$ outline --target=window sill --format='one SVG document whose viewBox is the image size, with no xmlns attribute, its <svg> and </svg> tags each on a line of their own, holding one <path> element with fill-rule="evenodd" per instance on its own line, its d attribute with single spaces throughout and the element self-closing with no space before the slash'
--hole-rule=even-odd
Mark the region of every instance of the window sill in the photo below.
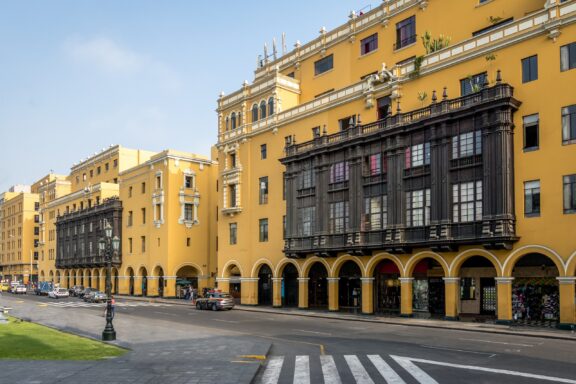
<svg viewBox="0 0 576 384">
<path fill-rule="evenodd" d="M 331 69 L 326 71 L 319 74 L 315 74 L 313 79 L 315 79 L 321 77 L 334 71 L 334 68 Z"/>
<path fill-rule="evenodd" d="M 569 145 L 576 144 L 576 138 L 572 139 L 563 141 L 562 145 L 564 146 L 565 145 Z"/>
<path fill-rule="evenodd" d="M 474 7 L 477 8 L 478 8 L 491 3 L 495 0 L 486 0 L 488 1 L 480 2 Z"/>
<path fill-rule="evenodd" d="M 533 152 L 539 150 L 539 147 L 526 147 L 528 148 L 523 148 L 523 152 L 525 153 L 529 152 Z"/>
<path fill-rule="evenodd" d="M 528 213 L 530 214 L 525 213 L 524 216 L 526 218 L 536 218 L 541 216 L 541 214 L 539 213 Z"/>
<path fill-rule="evenodd" d="M 414 42 L 409 44 L 395 49 L 394 48 L 393 53 L 397 53 L 407 49 L 416 45 L 416 41 Z"/>
<path fill-rule="evenodd" d="M 568 210 L 564 210 L 564 214 L 576 214 L 576 209 L 570 209 Z"/>
<path fill-rule="evenodd" d="M 366 57 L 370 56 L 378 52 L 378 49 L 379 48 L 375 49 L 369 52 L 362 54 L 358 57 L 358 59 L 362 59 Z"/>
</svg>

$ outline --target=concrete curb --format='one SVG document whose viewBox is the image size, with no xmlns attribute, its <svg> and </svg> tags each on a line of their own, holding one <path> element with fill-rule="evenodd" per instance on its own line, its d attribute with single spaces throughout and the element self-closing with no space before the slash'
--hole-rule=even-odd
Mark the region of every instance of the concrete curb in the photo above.
<svg viewBox="0 0 576 384">
<path fill-rule="evenodd" d="M 237 305 L 234 310 L 296 316 L 317 318 L 334 319 L 346 321 L 353 321 L 415 327 L 461 331 L 521 336 L 537 338 L 544 338 L 561 340 L 576 341 L 576 334 L 566 331 L 544 332 L 534 332 L 523 330 L 515 330 L 509 326 L 501 325 L 492 325 L 488 327 L 476 327 L 466 326 L 466 323 L 428 320 L 418 320 L 418 323 L 410 322 L 409 319 L 396 318 L 392 319 L 376 318 L 368 318 L 369 315 L 352 315 L 340 314 L 336 315 L 328 313 L 311 312 L 301 311 L 289 311 L 278 309 L 263 308 Z M 119 298 L 126 300 L 155 302 L 158 303 L 166 303 L 191 307 L 195 309 L 191 302 L 178 299 L 169 299 L 147 298 L 127 296 L 116 296 Z"/>
</svg>

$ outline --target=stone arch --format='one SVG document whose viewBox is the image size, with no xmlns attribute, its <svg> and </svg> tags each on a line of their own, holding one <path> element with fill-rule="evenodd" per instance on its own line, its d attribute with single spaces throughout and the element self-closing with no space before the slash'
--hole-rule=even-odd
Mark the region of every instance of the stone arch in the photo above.
<svg viewBox="0 0 576 384">
<path fill-rule="evenodd" d="M 412 256 L 405 267 L 404 272 L 404 276 L 411 277 L 413 273 L 414 268 L 422 259 L 430 258 L 438 262 L 441 266 L 443 268 L 444 276 L 449 276 L 449 267 L 445 260 L 441 256 L 436 253 L 428 251 L 424 251 L 416 254 Z"/>
<path fill-rule="evenodd" d="M 41 280 L 39 281 L 45 281 L 45 274 L 44 270 L 41 270 L 40 273 L 40 278 Z"/>
<path fill-rule="evenodd" d="M 54 282 L 54 273 L 51 269 L 49 272 L 49 280 L 50 282 Z"/>
<path fill-rule="evenodd" d="M 351 261 L 357 264 L 362 274 L 362 277 L 365 277 L 365 267 L 359 257 L 346 254 L 346 255 L 338 257 L 334 263 L 331 270 L 329 270 L 329 277 L 339 277 L 339 275 L 341 268 L 347 261 Z"/>
<path fill-rule="evenodd" d="M 163 297 L 164 295 L 165 275 L 165 271 L 163 267 L 158 264 L 153 268 L 152 272 L 152 276 L 153 276 L 158 280 L 156 281 L 157 287 L 157 293 L 159 297 Z"/>
<path fill-rule="evenodd" d="M 566 275 L 568 276 L 572 276 L 572 277 L 576 276 L 576 250 L 569 258 L 566 263 Z"/>
<path fill-rule="evenodd" d="M 141 291 L 142 296 L 147 296 L 148 294 L 148 279 L 150 275 L 149 274 L 147 267 L 143 265 L 141 265 L 138 270 L 138 275 L 140 279 Z"/>
<path fill-rule="evenodd" d="M 130 276 L 130 273 L 134 274 L 134 268 L 132 266 L 128 266 L 125 268 L 124 275 L 126 276 Z"/>
<path fill-rule="evenodd" d="M 506 259 L 503 265 L 503 277 L 512 277 L 512 271 L 518 260 L 528 254 L 535 253 L 541 254 L 549 258 L 556 265 L 560 277 L 565 276 L 566 271 L 565 268 L 564 263 L 560 255 L 553 250 L 549 248 L 543 246 L 537 245 L 527 245 L 516 250 L 511 253 Z"/>
<path fill-rule="evenodd" d="M 494 267 L 498 276 L 502 276 L 502 266 L 498 259 L 495 255 L 488 251 L 481 249 L 472 249 L 461 252 L 456 257 L 452 262 L 449 267 L 450 277 L 459 277 L 459 273 L 462 266 L 466 261 L 472 257 L 477 256 L 483 257 L 489 260 Z"/>
<path fill-rule="evenodd" d="M 128 279 L 128 294 L 130 295 L 134 295 L 135 287 L 135 274 L 134 270 L 132 266 L 128 266 L 125 270 L 124 274 Z"/>
<path fill-rule="evenodd" d="M 317 256 L 312 256 L 314 257 L 309 258 L 304 264 L 301 269 L 301 276 L 304 277 L 309 277 L 310 268 L 315 264 L 313 263 L 319 262 L 324 265 L 324 266 L 329 275 L 331 270 L 330 266 L 326 260 Z"/>
<path fill-rule="evenodd" d="M 61 272 L 60 270 L 56 270 L 55 277 L 55 283 L 61 283 Z"/>
<path fill-rule="evenodd" d="M 274 272 L 273 264 L 270 260 L 263 258 L 261 258 L 254 263 L 250 277 L 254 278 L 258 277 L 258 273 L 263 264 L 267 264 L 271 271 Z M 275 276 L 274 276 L 272 277 L 277 277 Z"/>
<path fill-rule="evenodd" d="M 397 267 L 401 274 L 401 277 L 404 271 L 404 266 L 399 258 L 395 255 L 387 253 L 380 253 L 370 258 L 370 259 L 366 266 L 364 273 L 365 276 L 372 277 L 374 273 L 376 267 L 381 261 L 385 260 L 389 260 L 393 262 Z"/>
<path fill-rule="evenodd" d="M 183 263 L 177 266 L 174 270 L 173 276 L 177 276 L 178 272 L 183 268 L 187 267 L 191 267 L 197 270 L 198 271 L 198 275 L 205 275 L 205 273 L 203 269 L 201 267 L 194 263 L 188 262 L 184 263 Z"/>
<path fill-rule="evenodd" d="M 230 277 L 230 270 L 234 267 L 238 268 L 240 272 L 241 276 L 244 276 L 244 273 L 240 263 L 235 260 L 229 260 L 223 267 L 221 277 L 226 278 Z"/>
<path fill-rule="evenodd" d="M 298 272 L 299 277 L 303 276 L 302 275 L 302 271 L 299 264 L 293 260 L 291 259 L 283 258 L 278 264 L 275 271 L 274 272 L 275 276 L 280 277 L 282 277 L 283 272 L 285 268 L 288 264 L 293 264 Z"/>
</svg>

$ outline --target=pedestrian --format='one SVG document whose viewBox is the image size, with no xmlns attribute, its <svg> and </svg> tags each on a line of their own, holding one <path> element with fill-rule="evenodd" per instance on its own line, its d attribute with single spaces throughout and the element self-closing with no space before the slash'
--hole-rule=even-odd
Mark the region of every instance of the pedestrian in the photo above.
<svg viewBox="0 0 576 384">
<path fill-rule="evenodd" d="M 114 296 L 111 296 L 110 298 L 111 316 L 113 320 L 115 313 L 115 301 Z M 107 315 L 108 305 L 106 305 L 104 312 L 104 317 L 108 316 Z"/>
<path fill-rule="evenodd" d="M 193 305 L 195 304 L 196 296 L 196 291 L 195 289 L 191 289 L 191 293 L 190 294 L 191 298 L 190 299 Z"/>
</svg>

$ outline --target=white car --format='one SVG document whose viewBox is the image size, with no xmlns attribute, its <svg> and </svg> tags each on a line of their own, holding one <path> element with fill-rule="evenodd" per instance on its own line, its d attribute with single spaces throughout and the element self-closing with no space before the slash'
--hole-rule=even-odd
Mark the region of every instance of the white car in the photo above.
<svg viewBox="0 0 576 384">
<path fill-rule="evenodd" d="M 17 285 L 14 289 L 14 293 L 17 294 L 26 294 L 27 292 L 27 287 L 24 285 Z"/>
<path fill-rule="evenodd" d="M 67 289 L 65 288 L 56 288 L 48 293 L 48 295 L 50 298 L 54 298 L 56 299 L 61 298 L 65 298 L 69 297 L 69 293 Z"/>
</svg>

